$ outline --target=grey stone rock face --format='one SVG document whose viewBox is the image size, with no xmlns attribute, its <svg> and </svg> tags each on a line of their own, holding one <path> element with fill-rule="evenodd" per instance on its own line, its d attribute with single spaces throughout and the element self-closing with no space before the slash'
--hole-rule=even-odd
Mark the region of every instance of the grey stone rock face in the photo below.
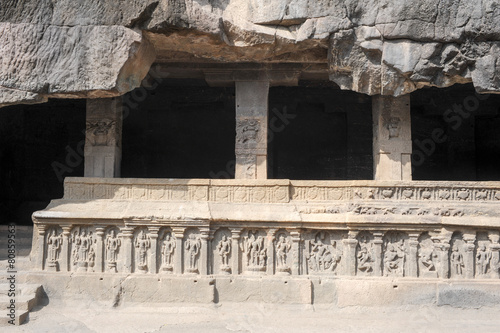
<svg viewBox="0 0 500 333">
<path fill-rule="evenodd" d="M 192 1 L 168 0 L 139 0 L 129 1 L 107 0 L 92 1 L 6 0 L 0 3 L 0 105 L 43 102 L 49 97 L 71 98 L 78 97 L 92 98 L 117 96 L 137 87 L 154 61 L 195 59 L 225 62 L 328 62 L 330 79 L 342 88 L 372 95 L 402 95 L 426 86 L 446 87 L 456 83 L 473 82 L 478 92 L 493 93 L 500 91 L 500 81 L 496 66 L 499 61 L 500 25 L 500 5 L 497 0 L 419 0 L 415 1 L 389 0 L 302 1 L 294 0 L 202 0 Z"/>
</svg>

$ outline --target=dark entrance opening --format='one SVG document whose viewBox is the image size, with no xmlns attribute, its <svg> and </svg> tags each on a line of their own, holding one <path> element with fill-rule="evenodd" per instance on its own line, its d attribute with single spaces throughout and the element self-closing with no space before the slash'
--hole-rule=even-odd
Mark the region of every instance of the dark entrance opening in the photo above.
<svg viewBox="0 0 500 333">
<path fill-rule="evenodd" d="M 234 88 L 209 88 L 204 80 L 186 79 L 165 79 L 153 90 L 144 90 L 140 94 L 134 91 L 124 96 L 124 105 L 129 111 L 124 116 L 123 128 L 122 177 L 141 178 L 234 178 L 235 144 L 235 107 Z"/>
<path fill-rule="evenodd" d="M 84 170 L 83 150 L 85 137 L 85 100 L 63 100 L 51 99 L 48 103 L 32 105 L 19 105 L 7 107 L 0 109 L 0 189 L 0 199 L 1 223 L 8 223 L 13 222 L 23 225 L 32 225 L 31 215 L 34 211 L 44 209 L 52 199 L 63 197 L 63 183 L 65 176 L 79 177 L 83 176 Z"/>
<path fill-rule="evenodd" d="M 412 139 L 413 143 L 412 170 L 414 180 L 438 180 L 475 181 L 479 180 L 488 181 L 500 180 L 500 95 L 480 95 L 476 93 L 471 83 L 467 85 L 457 85 L 444 89 L 430 88 L 417 91 L 411 94 Z"/>
<path fill-rule="evenodd" d="M 305 180 L 340 180 L 373 179 L 372 136 L 372 121 L 371 98 L 365 95 L 340 90 L 331 83 L 326 83 L 322 85 L 303 82 L 299 87 L 274 87 L 270 89 L 269 102 L 269 161 L 270 167 L 269 178 Z"/>
</svg>

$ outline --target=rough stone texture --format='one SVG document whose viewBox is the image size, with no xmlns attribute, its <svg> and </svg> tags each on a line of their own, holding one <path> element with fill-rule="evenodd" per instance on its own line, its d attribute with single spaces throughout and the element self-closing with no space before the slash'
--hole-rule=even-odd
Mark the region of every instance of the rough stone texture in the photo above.
<svg viewBox="0 0 500 333">
<path fill-rule="evenodd" d="M 125 2 L 114 0 L 75 3 L 71 1 L 25 1 L 3 1 L 0 5 L 0 57 L 2 65 L 0 74 L 0 106 L 18 103 L 35 103 L 44 101 L 49 97 L 108 97 L 122 94 L 138 86 L 153 61 L 186 60 L 190 61 L 329 62 L 330 78 L 343 88 L 372 95 L 401 95 L 425 86 L 447 86 L 457 83 L 473 82 L 478 92 L 500 92 L 500 78 L 496 73 L 500 43 L 500 8 L 495 0 L 465 2 L 457 0 L 422 0 L 410 2 L 361 0 L 339 1 L 239 0 L 161 1 L 146 0 Z"/>
</svg>

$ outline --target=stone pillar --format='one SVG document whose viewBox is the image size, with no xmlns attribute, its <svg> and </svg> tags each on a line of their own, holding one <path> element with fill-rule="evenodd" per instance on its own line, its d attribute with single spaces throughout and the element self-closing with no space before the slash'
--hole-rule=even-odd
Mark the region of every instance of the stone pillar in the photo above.
<svg viewBox="0 0 500 333">
<path fill-rule="evenodd" d="M 237 276 L 240 272 L 240 253 L 239 242 L 242 229 L 243 228 L 231 228 L 231 238 L 232 242 L 231 247 L 231 264 L 232 274 Z"/>
<path fill-rule="evenodd" d="M 150 240 L 151 244 L 149 256 L 149 260 L 148 264 L 150 273 L 154 274 L 158 273 L 158 269 L 157 265 L 158 263 L 157 254 L 158 244 L 157 246 L 158 238 L 158 234 L 160 227 L 148 227 Z"/>
<path fill-rule="evenodd" d="M 176 242 L 176 247 L 174 255 L 174 274 L 182 275 L 183 271 L 183 251 L 184 253 L 183 245 L 183 241 L 185 228 L 181 227 L 174 227 L 176 228 L 172 228 L 172 232 L 174 233 Z"/>
<path fill-rule="evenodd" d="M 105 227 L 96 227 L 96 246 L 95 267 L 95 271 L 100 273 L 105 271 L 104 270 L 105 263 L 104 254 L 104 239 Z"/>
<path fill-rule="evenodd" d="M 209 244 L 209 229 L 207 228 L 200 228 L 201 236 L 201 245 L 199 261 L 199 272 L 201 275 L 205 275 L 209 274 L 208 270 Z"/>
<path fill-rule="evenodd" d="M 290 232 L 292 243 L 292 247 L 291 249 L 292 253 L 292 257 L 291 274 L 293 275 L 297 275 L 301 274 L 300 269 L 300 246 L 301 234 L 299 230 L 295 230 Z"/>
<path fill-rule="evenodd" d="M 267 139 L 268 117 L 268 102 L 269 82 L 265 81 L 240 81 L 235 83 L 236 87 L 236 137 L 235 152 L 236 156 L 235 179 L 267 179 Z"/>
<path fill-rule="evenodd" d="M 409 251 L 408 260 L 408 271 L 407 276 L 412 277 L 417 277 L 418 275 L 418 246 L 419 244 L 418 239 L 420 235 L 420 232 L 410 232 L 409 235 Z"/>
<path fill-rule="evenodd" d="M 71 226 L 62 226 L 62 241 L 60 257 L 60 271 L 65 272 L 71 271 L 71 264 L 72 266 L 71 259 L 70 247 L 71 237 Z"/>
<path fill-rule="evenodd" d="M 122 122 L 122 97 L 117 98 L 99 99 L 88 99 L 86 112 L 86 139 L 84 152 L 85 158 L 85 164 L 84 177 L 104 177 L 111 178 L 120 176 L 121 150 Z"/>
<path fill-rule="evenodd" d="M 373 248 L 375 260 L 373 267 L 373 275 L 376 276 L 382 276 L 382 272 L 383 258 L 382 254 L 383 238 L 383 233 L 381 232 L 374 232 L 373 235 L 374 236 L 373 243 Z"/>
<path fill-rule="evenodd" d="M 123 272 L 126 273 L 131 273 L 133 268 L 133 252 L 132 248 L 133 244 L 132 240 L 133 236 L 133 228 L 127 227 L 126 227 L 121 230 L 121 232 L 123 251 L 122 257 L 124 258 L 123 267 Z"/>
<path fill-rule="evenodd" d="M 275 236 L 277 229 L 269 229 L 267 233 L 267 259 L 266 274 L 269 275 L 274 275 L 275 271 Z"/>
<path fill-rule="evenodd" d="M 345 261 L 345 274 L 349 276 L 356 276 L 356 248 L 358 244 L 358 240 L 356 238 L 358 231 L 349 231 L 348 238 L 344 239 L 343 240 L 344 256 L 343 260 Z"/>
<path fill-rule="evenodd" d="M 412 152 L 411 129 L 410 104 L 410 94 L 398 97 L 386 96 L 373 96 L 372 101 L 373 127 L 373 146 L 374 168 L 374 180 L 411 180 L 411 156 Z"/>
<path fill-rule="evenodd" d="M 451 234 L 449 235 L 440 237 L 440 244 L 438 258 L 439 258 L 438 273 L 438 277 L 443 279 L 448 278 L 449 278 L 450 274 L 449 265 L 449 258 L 450 246 Z"/>
<path fill-rule="evenodd" d="M 45 257 L 46 257 L 45 253 L 46 243 L 45 245 L 46 226 L 41 224 L 37 224 L 38 234 L 38 247 L 37 266 L 42 270 L 44 270 L 45 266 Z"/>
<path fill-rule="evenodd" d="M 464 259 L 465 271 L 465 278 L 470 279 L 474 278 L 475 262 L 474 258 L 475 242 L 476 236 L 474 232 L 463 232 L 463 238 L 466 243 L 464 247 L 465 249 Z"/>
<path fill-rule="evenodd" d="M 490 275 L 492 278 L 496 279 L 500 278 L 500 246 L 499 242 L 500 238 L 500 233 L 497 231 L 490 231 L 489 234 L 489 238 L 492 243 L 490 245 L 491 256 L 490 265 L 491 272 Z"/>
</svg>

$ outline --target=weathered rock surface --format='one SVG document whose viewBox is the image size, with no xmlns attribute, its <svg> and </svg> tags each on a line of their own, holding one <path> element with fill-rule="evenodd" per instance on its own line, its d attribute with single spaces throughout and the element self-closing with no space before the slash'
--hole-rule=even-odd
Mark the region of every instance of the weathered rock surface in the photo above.
<svg viewBox="0 0 500 333">
<path fill-rule="evenodd" d="M 425 86 L 445 87 L 457 83 L 473 82 L 478 92 L 500 92 L 500 78 L 497 72 L 500 42 L 500 5 L 497 0 L 421 0 L 409 2 L 398 0 L 329 0 L 251 0 L 136 0 L 132 1 L 110 0 L 89 1 L 5 0 L 0 6 L 0 105 L 41 102 L 50 97 L 106 97 L 120 95 L 138 86 L 153 61 L 157 61 L 288 62 L 328 62 L 330 78 L 342 88 L 373 95 L 401 95 Z"/>
</svg>

